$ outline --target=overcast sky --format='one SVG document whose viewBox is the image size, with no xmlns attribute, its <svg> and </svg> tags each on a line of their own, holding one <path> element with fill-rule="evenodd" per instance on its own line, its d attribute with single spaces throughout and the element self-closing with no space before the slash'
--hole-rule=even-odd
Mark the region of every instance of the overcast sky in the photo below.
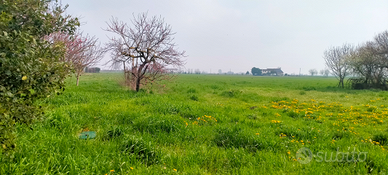
<svg viewBox="0 0 388 175">
<path fill-rule="evenodd" d="M 129 24 L 133 14 L 148 12 L 149 16 L 153 15 L 162 16 L 176 33 L 175 40 L 181 50 L 187 51 L 185 69 L 199 69 L 203 71 L 216 73 L 220 69 L 224 72 L 230 71 L 237 72 L 243 72 L 250 71 L 252 67 L 264 68 L 273 67 L 281 67 L 285 73 L 298 74 L 300 69 L 307 74 L 309 69 L 315 68 L 319 71 L 324 68 L 323 51 L 332 46 L 339 46 L 345 43 L 356 45 L 372 39 L 375 35 L 388 29 L 388 0 L 240 0 L 109 0 L 62 0 L 62 4 L 68 4 L 67 13 L 81 18 L 81 31 L 97 37 L 103 43 L 108 42 L 108 37 L 114 34 L 102 30 L 107 27 L 106 22 L 115 17 Z M 109 59 L 109 54 L 107 54 L 100 65 Z"/>
</svg>

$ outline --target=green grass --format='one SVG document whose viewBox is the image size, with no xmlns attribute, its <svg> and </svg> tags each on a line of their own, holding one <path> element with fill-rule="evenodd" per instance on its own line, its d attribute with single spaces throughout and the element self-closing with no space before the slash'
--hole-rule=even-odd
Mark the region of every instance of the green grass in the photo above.
<svg viewBox="0 0 388 175">
<path fill-rule="evenodd" d="M 45 120 L 38 122 L 31 126 L 17 125 L 18 142 L 16 151 L 12 157 L 1 156 L 0 167 L 0 174 L 192 174 L 347 174 L 388 173 L 388 132 L 387 127 L 388 105 L 387 100 L 388 92 L 373 90 L 353 90 L 336 88 L 337 79 L 320 77 L 264 77 L 213 75 L 179 75 L 175 81 L 167 82 L 165 87 L 135 93 L 120 85 L 122 74 L 106 74 L 87 74 L 81 77 L 80 86 L 75 86 L 75 78 L 68 79 L 66 90 L 62 95 L 54 96 L 40 102 L 46 106 Z M 367 151 L 367 157 L 361 161 L 329 161 L 331 152 L 336 156 L 337 151 L 350 153 L 355 150 L 357 154 Z M 302 164 L 297 160 L 297 151 L 303 147 L 309 148 L 315 156 L 310 163 Z M 97 132 L 97 139 L 83 140 L 78 139 L 79 133 L 88 130 Z"/>
</svg>

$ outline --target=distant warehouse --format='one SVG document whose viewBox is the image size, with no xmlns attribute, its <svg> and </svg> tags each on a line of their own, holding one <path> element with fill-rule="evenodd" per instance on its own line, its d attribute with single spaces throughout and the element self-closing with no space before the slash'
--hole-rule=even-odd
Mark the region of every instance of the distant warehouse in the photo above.
<svg viewBox="0 0 388 175">
<path fill-rule="evenodd" d="M 276 68 L 273 68 L 261 69 L 262 73 L 262 75 L 277 76 L 283 76 L 284 72 L 282 71 L 280 67 Z"/>
<path fill-rule="evenodd" d="M 251 71 L 252 75 L 257 76 L 283 76 L 284 72 L 282 71 L 280 67 L 276 68 L 272 68 L 262 69 L 254 67 L 253 67 Z"/>
</svg>

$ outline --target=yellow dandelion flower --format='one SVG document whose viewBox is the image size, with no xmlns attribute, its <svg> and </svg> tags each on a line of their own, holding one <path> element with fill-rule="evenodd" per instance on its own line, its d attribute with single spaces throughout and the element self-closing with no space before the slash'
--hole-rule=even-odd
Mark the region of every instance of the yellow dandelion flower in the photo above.
<svg viewBox="0 0 388 175">
<path fill-rule="evenodd" d="M 110 172 L 114 172 L 114 170 L 110 170 Z"/>
<path fill-rule="evenodd" d="M 174 169 L 172 170 L 177 171 L 177 169 Z"/>
<path fill-rule="evenodd" d="M 27 76 L 23 76 L 22 78 L 23 82 L 25 80 L 27 80 Z"/>
<path fill-rule="evenodd" d="M 129 168 L 132 170 L 135 168 L 131 167 Z"/>
</svg>

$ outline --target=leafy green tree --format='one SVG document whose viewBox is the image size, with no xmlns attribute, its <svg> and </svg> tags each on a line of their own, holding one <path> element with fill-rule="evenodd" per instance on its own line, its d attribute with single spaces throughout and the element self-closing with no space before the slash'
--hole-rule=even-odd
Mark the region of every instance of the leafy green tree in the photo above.
<svg viewBox="0 0 388 175">
<path fill-rule="evenodd" d="M 64 11 L 67 7 L 58 6 L 56 3 L 45 0 L 1 0 L 0 7 L 0 109 L 0 149 L 9 150 L 15 148 L 15 123 L 30 124 L 35 120 L 41 118 L 43 112 L 41 107 L 36 104 L 37 100 L 48 97 L 53 93 L 58 93 L 64 89 L 64 80 L 71 72 L 70 66 L 65 63 L 60 61 L 64 55 L 65 51 L 64 45 L 60 43 L 53 44 L 44 38 L 54 32 L 73 33 L 79 24 L 78 19 L 62 15 Z"/>
<path fill-rule="evenodd" d="M 257 76 L 263 75 L 262 74 L 262 73 L 261 69 L 255 67 L 254 66 L 251 70 L 252 75 Z"/>
</svg>

